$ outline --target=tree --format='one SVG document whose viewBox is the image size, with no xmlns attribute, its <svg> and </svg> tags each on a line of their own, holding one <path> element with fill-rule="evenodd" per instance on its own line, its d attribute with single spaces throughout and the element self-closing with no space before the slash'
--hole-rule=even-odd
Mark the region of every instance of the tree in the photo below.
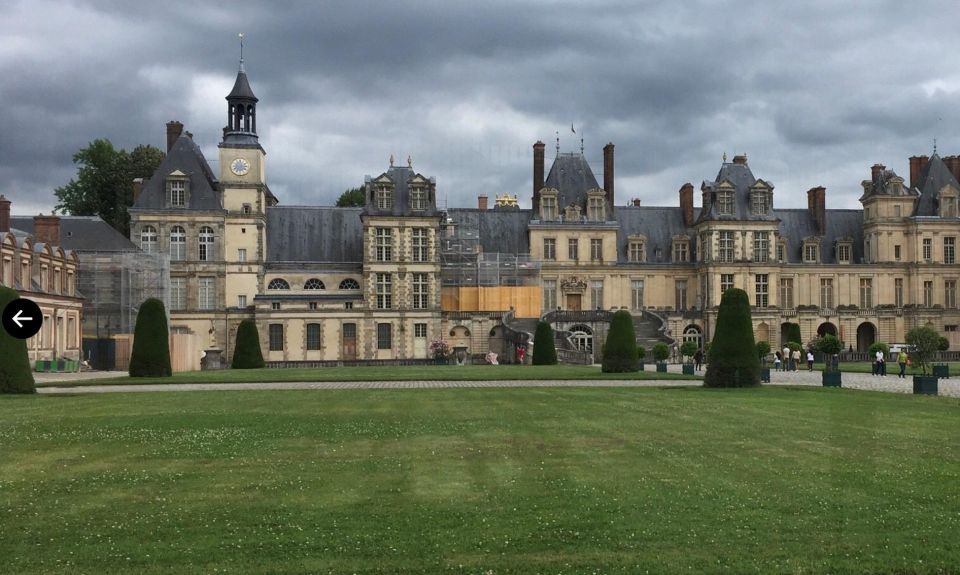
<svg viewBox="0 0 960 575">
<path fill-rule="evenodd" d="M 97 139 L 78 151 L 73 157 L 73 162 L 79 166 L 76 178 L 54 191 L 59 201 L 56 207 L 57 211 L 86 216 L 97 215 L 125 236 L 129 235 L 129 222 L 128 207 L 133 204 L 132 187 L 134 178 L 150 178 L 165 157 L 161 150 L 149 145 L 139 145 L 131 152 L 115 148 L 108 139 Z"/>
<path fill-rule="evenodd" d="M 928 371 L 928 367 L 933 357 L 939 346 L 939 336 L 933 328 L 927 327 L 917 327 L 910 330 L 906 336 L 906 342 L 909 346 L 909 354 L 912 363 L 921 368 L 923 375 L 927 375 Z"/>
<path fill-rule="evenodd" d="M 149 298 L 141 305 L 138 312 L 134 335 L 134 342 L 129 367 L 129 373 L 131 377 L 171 377 L 171 366 L 169 350 L 169 338 L 166 314 L 163 302 L 155 298 Z"/>
<path fill-rule="evenodd" d="M 709 360 L 703 384 L 708 387 L 751 387 L 760 385 L 760 365 L 754 338 L 749 300 L 745 291 L 732 287 L 724 292 L 719 306 L 715 330 L 709 354 Z"/>
<path fill-rule="evenodd" d="M 662 342 L 658 342 L 653 346 L 652 351 L 654 359 L 657 363 L 662 363 L 668 359 L 670 355 L 670 349 L 667 344 Z"/>
<path fill-rule="evenodd" d="M 0 393 L 36 393 L 35 384 L 31 369 L 26 342 L 26 340 L 14 338 L 0 326 L 0 381 Z M 10 302 L 19 298 L 17 292 L 6 286 L 0 285 L 0 310 L 4 310 Z"/>
<path fill-rule="evenodd" d="M 606 340 L 602 361 L 602 372 L 609 373 L 634 372 L 638 370 L 638 360 L 635 330 L 631 314 L 625 310 L 619 310 L 612 315 L 610 330 Z"/>
<path fill-rule="evenodd" d="M 263 368 L 265 364 L 261 349 L 258 331 L 255 321 L 251 319 L 245 319 L 239 324 L 231 367 L 233 369 L 242 369 Z"/>
<path fill-rule="evenodd" d="M 548 322 L 540 321 L 537 325 L 534 341 L 534 348 L 532 360 L 533 365 L 553 365 L 557 364 L 557 357 L 554 339 L 554 333 Z"/>
<path fill-rule="evenodd" d="M 680 347 L 680 352 L 683 356 L 689 360 L 698 350 L 698 346 L 696 342 L 692 341 L 685 341 Z"/>
<path fill-rule="evenodd" d="M 771 351 L 771 347 L 769 343 L 765 341 L 757 341 L 755 345 L 759 359 L 760 359 L 762 362 Z"/>
<path fill-rule="evenodd" d="M 342 193 L 336 203 L 336 207 L 363 207 L 365 204 L 365 198 L 363 190 L 360 188 L 350 188 Z"/>
<path fill-rule="evenodd" d="M 879 351 L 883 353 L 885 358 L 889 353 L 889 345 L 884 342 L 874 342 L 868 349 L 869 353 L 873 356 Z"/>
<path fill-rule="evenodd" d="M 839 365 L 835 361 L 837 356 L 843 348 L 842 342 L 836 337 L 830 334 L 827 334 L 817 340 L 816 345 L 816 350 L 823 354 L 823 356 L 825 366 L 824 371 L 830 372 L 835 371 L 839 371 Z"/>
<path fill-rule="evenodd" d="M 946 337 L 940 336 L 938 338 L 938 351 L 944 352 L 949 350 L 950 346 L 949 340 Z"/>
<path fill-rule="evenodd" d="M 642 361 L 646 356 L 646 349 L 645 347 L 641 345 L 637 345 L 637 354 L 638 360 Z"/>
</svg>

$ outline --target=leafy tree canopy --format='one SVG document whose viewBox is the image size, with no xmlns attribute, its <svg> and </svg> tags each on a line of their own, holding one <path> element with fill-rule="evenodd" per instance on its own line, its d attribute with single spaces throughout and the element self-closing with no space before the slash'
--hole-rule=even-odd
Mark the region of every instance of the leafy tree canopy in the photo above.
<svg viewBox="0 0 960 575">
<path fill-rule="evenodd" d="M 72 215 L 99 216 L 110 225 L 125 235 L 129 236 L 129 221 L 128 208 L 133 204 L 132 183 L 135 178 L 150 178 L 164 158 L 164 153 L 158 148 L 147 145 L 139 145 L 131 152 L 115 148 L 108 139 L 97 139 L 78 151 L 73 157 L 73 161 L 78 167 L 77 176 L 64 186 L 57 188 L 54 192 L 59 201 L 55 210 Z"/>
<path fill-rule="evenodd" d="M 364 191 L 360 188 L 350 188 L 342 193 L 336 203 L 336 207 L 363 207 L 365 203 Z"/>
<path fill-rule="evenodd" d="M 927 375 L 929 366 L 933 358 L 934 353 L 939 350 L 939 336 L 935 330 L 929 327 L 917 327 L 910 330 L 906 336 L 906 342 L 909 346 L 909 352 L 912 362 L 917 366 L 921 368 L 923 374 Z"/>
</svg>

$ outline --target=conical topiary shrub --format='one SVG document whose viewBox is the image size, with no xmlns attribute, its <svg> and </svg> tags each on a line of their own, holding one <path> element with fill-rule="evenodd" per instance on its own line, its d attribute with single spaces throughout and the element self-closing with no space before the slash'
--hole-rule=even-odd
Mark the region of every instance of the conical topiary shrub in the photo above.
<svg viewBox="0 0 960 575">
<path fill-rule="evenodd" d="M 35 384 L 30 365 L 26 341 L 12 337 L 0 326 L 0 393 L 36 393 Z M 0 285 L 0 312 L 10 303 L 19 297 L 16 291 L 8 287 Z"/>
<path fill-rule="evenodd" d="M 548 322 L 539 321 L 537 327 L 534 340 L 534 348 L 532 360 L 533 365 L 554 365 L 558 363 L 554 339 L 554 333 Z"/>
<path fill-rule="evenodd" d="M 602 372 L 634 372 L 638 370 L 638 360 L 635 331 L 632 317 L 627 310 L 619 310 L 613 314 L 603 353 Z"/>
<path fill-rule="evenodd" d="M 791 342 L 801 342 L 802 340 L 800 326 L 798 323 L 787 323 L 787 337 L 785 341 L 782 345 L 786 345 L 786 343 Z"/>
<path fill-rule="evenodd" d="M 129 373 L 131 377 L 171 377 L 171 366 L 169 348 L 169 335 L 164 303 L 156 298 L 149 298 L 141 305 L 138 313 L 134 337 L 134 342 L 129 367 Z"/>
<path fill-rule="evenodd" d="M 239 325 L 236 337 L 236 342 L 231 367 L 234 369 L 242 369 L 263 368 L 265 364 L 261 349 L 258 331 L 255 321 L 251 319 L 245 319 Z"/>
<path fill-rule="evenodd" d="M 745 291 L 733 287 L 724 292 L 720 303 L 714 335 L 709 354 L 709 360 L 704 382 L 706 387 L 748 387 L 760 385 L 760 365 L 754 338 L 749 300 Z"/>
</svg>

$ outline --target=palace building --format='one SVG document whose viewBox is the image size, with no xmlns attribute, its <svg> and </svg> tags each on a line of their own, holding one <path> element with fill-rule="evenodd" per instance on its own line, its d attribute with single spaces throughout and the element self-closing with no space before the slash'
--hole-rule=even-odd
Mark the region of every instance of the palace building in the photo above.
<svg viewBox="0 0 960 575">
<path fill-rule="evenodd" d="M 774 183 L 755 176 L 744 154 L 722 163 L 715 178 L 702 182 L 698 207 L 692 183 L 680 186 L 675 206 L 648 206 L 615 197 L 614 144 L 604 146 L 602 185 L 581 153 L 556 153 L 548 171 L 544 143 L 533 144 L 532 209 L 520 209 L 515 198 L 498 194 L 492 207 L 483 195 L 474 207 L 439 209 L 436 179 L 392 158 L 386 170 L 364 180 L 365 207 L 284 206 L 266 183 L 266 154 L 257 135 L 257 101 L 242 65 L 227 99 L 227 121 L 219 147 L 219 171 L 215 173 L 180 122 L 167 123 L 167 156 L 153 177 L 139 186 L 131 213 L 131 240 L 144 251 L 170 257 L 168 303 L 172 331 L 195 335 L 198 348 L 232 353 L 237 326 L 242 319 L 256 319 L 266 360 L 282 363 L 367 360 L 409 360 L 427 358 L 430 341 L 441 338 L 469 354 L 499 353 L 511 362 L 516 344 L 528 344 L 537 319 L 549 320 L 558 331 L 558 347 L 567 361 L 588 361 L 599 356 L 611 310 L 628 309 L 634 314 L 640 342 L 710 339 L 722 291 L 734 286 L 750 294 L 756 338 L 778 346 L 789 324 L 799 324 L 805 342 L 824 333 L 836 334 L 848 349 L 864 352 L 874 341 L 902 342 L 910 327 L 929 324 L 958 346 L 957 250 L 960 157 L 911 157 L 909 182 L 879 164 L 863 182 L 862 209 L 826 209 L 826 189 L 810 188 L 806 209 L 779 209 Z"/>
</svg>

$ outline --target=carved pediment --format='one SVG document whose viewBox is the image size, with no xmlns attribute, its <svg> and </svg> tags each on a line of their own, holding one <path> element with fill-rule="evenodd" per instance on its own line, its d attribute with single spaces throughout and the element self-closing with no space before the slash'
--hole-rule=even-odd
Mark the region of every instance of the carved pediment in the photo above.
<svg viewBox="0 0 960 575">
<path fill-rule="evenodd" d="M 560 284 L 561 288 L 564 292 L 584 292 L 587 287 L 586 281 L 576 276 L 571 276 L 571 277 L 561 280 Z"/>
</svg>

